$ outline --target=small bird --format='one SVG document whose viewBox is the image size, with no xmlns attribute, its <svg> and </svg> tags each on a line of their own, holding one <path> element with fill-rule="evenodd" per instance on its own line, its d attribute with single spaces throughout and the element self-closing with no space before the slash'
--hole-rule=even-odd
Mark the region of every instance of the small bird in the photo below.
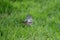
<svg viewBox="0 0 60 40">
<path fill-rule="evenodd" d="M 31 15 L 27 15 L 25 21 L 24 19 L 24 23 L 28 25 L 32 25 L 32 16 Z"/>
</svg>

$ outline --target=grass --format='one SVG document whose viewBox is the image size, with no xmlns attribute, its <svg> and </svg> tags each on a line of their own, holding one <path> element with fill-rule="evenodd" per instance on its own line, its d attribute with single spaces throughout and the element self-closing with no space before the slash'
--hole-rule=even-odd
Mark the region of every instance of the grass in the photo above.
<svg viewBox="0 0 60 40">
<path fill-rule="evenodd" d="M 0 0 L 0 40 L 60 40 L 60 4 L 59 0 L 9 0 L 3 1 L 5 0 Z M 23 21 L 25 18 L 27 14 L 31 14 L 33 18 L 33 25 L 32 23 L 31 27 L 27 25 L 22 24 L 21 21 Z"/>
</svg>

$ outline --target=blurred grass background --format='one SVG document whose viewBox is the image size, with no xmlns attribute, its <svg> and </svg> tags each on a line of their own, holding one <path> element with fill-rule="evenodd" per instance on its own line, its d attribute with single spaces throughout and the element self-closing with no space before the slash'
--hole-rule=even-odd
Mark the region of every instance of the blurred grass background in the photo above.
<svg viewBox="0 0 60 40">
<path fill-rule="evenodd" d="M 0 40 L 60 40 L 60 0 L 0 0 Z M 32 16 L 33 18 L 33 25 L 31 27 L 23 24 L 20 22 L 23 21 L 26 16 L 29 12 Z"/>
</svg>

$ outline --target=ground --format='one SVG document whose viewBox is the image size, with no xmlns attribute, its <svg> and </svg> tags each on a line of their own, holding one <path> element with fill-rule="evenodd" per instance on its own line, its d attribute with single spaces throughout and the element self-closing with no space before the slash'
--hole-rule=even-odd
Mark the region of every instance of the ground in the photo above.
<svg viewBox="0 0 60 40">
<path fill-rule="evenodd" d="M 0 40 L 60 40 L 60 0 L 0 0 Z M 27 15 L 30 14 L 32 16 L 33 20 L 33 24 L 30 26 L 24 24 L 21 22 L 25 19 L 26 15 Z"/>
</svg>

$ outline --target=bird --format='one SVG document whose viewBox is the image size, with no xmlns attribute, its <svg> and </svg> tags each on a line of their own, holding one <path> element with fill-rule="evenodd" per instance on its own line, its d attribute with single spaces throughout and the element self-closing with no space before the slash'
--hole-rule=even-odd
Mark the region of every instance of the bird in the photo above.
<svg viewBox="0 0 60 40">
<path fill-rule="evenodd" d="M 31 26 L 32 24 L 32 16 L 31 15 L 27 15 L 24 21 L 24 24 L 26 24 Z"/>
</svg>

